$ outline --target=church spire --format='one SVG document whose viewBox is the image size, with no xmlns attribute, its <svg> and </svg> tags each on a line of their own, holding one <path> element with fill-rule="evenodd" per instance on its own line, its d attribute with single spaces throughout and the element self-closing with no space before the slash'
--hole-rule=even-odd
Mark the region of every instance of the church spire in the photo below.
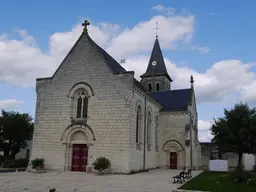
<svg viewBox="0 0 256 192">
<path fill-rule="evenodd" d="M 165 76 L 168 80 L 172 82 L 172 80 L 169 75 L 166 68 L 164 60 L 160 46 L 158 38 L 158 36 L 156 36 L 156 37 L 153 49 L 151 55 L 146 72 L 142 76 L 141 74 L 141 78 L 146 77 L 161 76 Z"/>
</svg>

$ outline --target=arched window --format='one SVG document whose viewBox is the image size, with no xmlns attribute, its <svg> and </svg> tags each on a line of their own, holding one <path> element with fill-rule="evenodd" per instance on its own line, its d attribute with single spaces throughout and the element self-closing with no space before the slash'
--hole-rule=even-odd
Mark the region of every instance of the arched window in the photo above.
<svg viewBox="0 0 256 192">
<path fill-rule="evenodd" d="M 160 89 L 160 85 L 158 81 L 156 84 L 156 91 L 159 91 Z"/>
<path fill-rule="evenodd" d="M 158 139 L 159 135 L 158 130 L 159 121 L 158 116 L 156 116 L 155 125 L 155 148 L 157 152 L 159 148 Z"/>
<path fill-rule="evenodd" d="M 151 129 L 152 125 L 151 127 L 152 123 L 152 119 L 150 111 L 148 112 L 147 123 L 147 142 L 148 150 L 150 150 L 151 146 L 151 132 L 152 130 Z"/>
<path fill-rule="evenodd" d="M 79 121 L 80 123 L 81 119 L 81 118 L 86 119 L 88 118 L 88 105 L 90 98 L 94 95 L 93 90 L 91 86 L 85 82 L 79 82 L 75 84 L 74 84 L 69 91 L 68 96 L 69 97 L 71 102 L 70 109 L 70 116 L 73 122 Z"/>
<path fill-rule="evenodd" d="M 138 106 L 137 110 L 136 119 L 136 142 L 138 145 L 140 141 L 140 137 L 141 125 L 141 115 L 142 117 L 141 112 L 142 114 L 141 106 Z"/>
<path fill-rule="evenodd" d="M 151 92 L 152 90 L 152 84 L 150 83 L 148 83 L 148 91 Z"/>
<path fill-rule="evenodd" d="M 76 118 L 87 118 L 88 106 L 88 98 L 86 93 L 85 90 L 81 89 L 79 89 L 75 95 L 76 95 L 75 99 L 76 103 Z"/>
</svg>

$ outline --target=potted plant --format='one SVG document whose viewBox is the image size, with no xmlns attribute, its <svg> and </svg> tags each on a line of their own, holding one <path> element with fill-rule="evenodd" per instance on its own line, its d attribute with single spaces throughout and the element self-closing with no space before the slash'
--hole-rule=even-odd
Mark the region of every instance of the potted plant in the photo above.
<svg viewBox="0 0 256 192">
<path fill-rule="evenodd" d="M 31 162 L 32 164 L 32 168 L 37 170 L 38 172 L 39 170 L 44 168 L 44 159 L 42 158 L 35 158 L 37 159 L 33 159 Z"/>
<path fill-rule="evenodd" d="M 111 163 L 110 162 L 107 158 L 103 157 L 99 157 L 93 162 L 92 166 L 93 164 L 95 171 L 96 169 L 101 176 L 102 172 L 102 171 L 107 169 L 111 167 Z"/>
</svg>

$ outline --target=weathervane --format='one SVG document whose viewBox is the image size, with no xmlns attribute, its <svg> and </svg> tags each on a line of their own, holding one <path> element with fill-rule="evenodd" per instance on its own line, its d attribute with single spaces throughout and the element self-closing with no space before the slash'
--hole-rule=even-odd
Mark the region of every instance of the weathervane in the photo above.
<svg viewBox="0 0 256 192">
<path fill-rule="evenodd" d="M 126 61 L 126 59 L 121 59 L 120 64 L 127 62 Z"/>
<path fill-rule="evenodd" d="M 160 29 L 158 26 L 158 22 L 156 22 L 156 29 L 155 27 L 156 33 L 156 39 L 158 36 L 158 29 Z"/>
<path fill-rule="evenodd" d="M 87 34 L 87 28 L 89 24 L 90 26 L 90 22 L 87 20 L 85 20 L 82 24 L 82 25 L 84 28 L 83 27 L 83 32 L 86 32 Z"/>
</svg>

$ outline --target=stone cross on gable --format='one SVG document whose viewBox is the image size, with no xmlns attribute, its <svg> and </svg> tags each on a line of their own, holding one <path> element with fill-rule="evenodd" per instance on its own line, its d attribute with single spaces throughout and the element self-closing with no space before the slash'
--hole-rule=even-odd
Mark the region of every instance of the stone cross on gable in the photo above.
<svg viewBox="0 0 256 192">
<path fill-rule="evenodd" d="M 83 27 L 83 32 L 87 32 L 87 26 L 91 24 L 90 23 L 88 20 L 85 20 L 82 24 L 82 25 L 84 28 Z"/>
</svg>

